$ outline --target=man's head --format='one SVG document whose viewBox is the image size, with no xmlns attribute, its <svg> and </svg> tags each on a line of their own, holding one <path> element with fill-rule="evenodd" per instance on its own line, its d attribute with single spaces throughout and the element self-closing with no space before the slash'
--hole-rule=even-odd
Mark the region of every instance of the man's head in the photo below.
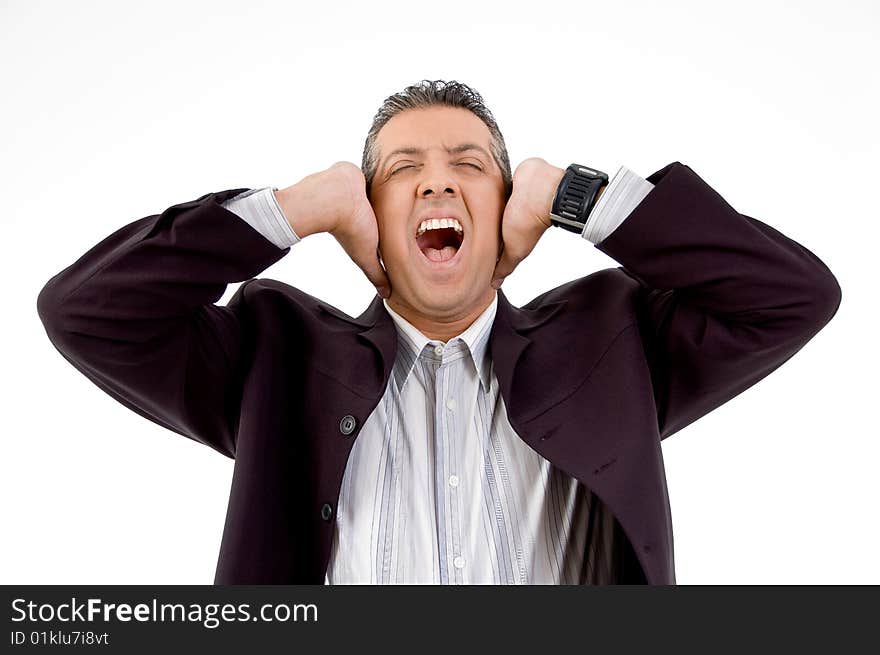
<svg viewBox="0 0 880 655">
<path fill-rule="evenodd" d="M 501 216 L 512 189 L 510 166 L 503 135 L 477 92 L 458 82 L 424 81 L 386 99 L 375 117 L 365 144 L 362 167 L 367 183 L 367 193 L 377 218 L 381 257 L 391 283 L 392 295 L 387 302 L 407 315 L 442 320 L 457 320 L 485 307 L 495 294 L 489 282 L 501 250 Z M 457 226 L 421 231 L 425 218 L 455 217 Z"/>
</svg>

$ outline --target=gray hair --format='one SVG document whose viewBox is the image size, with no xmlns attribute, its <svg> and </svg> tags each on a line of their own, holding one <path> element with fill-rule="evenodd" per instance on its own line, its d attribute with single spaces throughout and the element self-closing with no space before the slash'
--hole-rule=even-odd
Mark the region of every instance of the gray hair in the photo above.
<svg viewBox="0 0 880 655">
<path fill-rule="evenodd" d="M 475 89 L 457 81 L 446 82 L 442 80 L 423 80 L 416 84 L 408 86 L 403 90 L 386 98 L 374 118 L 365 142 L 361 167 L 365 177 L 368 197 L 378 166 L 377 136 L 382 127 L 394 116 L 406 110 L 438 106 L 460 107 L 469 110 L 482 120 L 489 129 L 491 137 L 491 153 L 501 172 L 505 188 L 505 198 L 509 199 L 512 189 L 512 177 L 509 158 L 503 136 L 492 114 L 485 104 L 482 97 Z"/>
</svg>

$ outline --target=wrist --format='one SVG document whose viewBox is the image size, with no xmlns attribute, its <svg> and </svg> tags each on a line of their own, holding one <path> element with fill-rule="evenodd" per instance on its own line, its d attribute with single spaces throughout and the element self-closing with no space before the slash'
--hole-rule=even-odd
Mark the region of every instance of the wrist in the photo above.
<svg viewBox="0 0 880 655">
<path fill-rule="evenodd" d="M 550 214 L 552 224 L 573 232 L 582 233 L 591 215 L 608 184 L 608 175 L 602 171 L 578 164 L 571 164 L 565 171 L 557 186 L 552 202 Z"/>
<path fill-rule="evenodd" d="M 308 189 L 298 183 L 274 192 L 275 197 L 286 219 L 293 230 L 301 239 L 311 234 L 329 231 L 331 226 L 318 212 L 313 211 L 313 205 L 309 200 Z"/>
<path fill-rule="evenodd" d="M 565 169 L 550 165 L 546 178 L 546 184 L 543 195 L 544 199 L 542 203 L 542 220 L 549 228 L 551 225 L 550 215 L 555 197 L 559 186 L 565 174 Z"/>
</svg>

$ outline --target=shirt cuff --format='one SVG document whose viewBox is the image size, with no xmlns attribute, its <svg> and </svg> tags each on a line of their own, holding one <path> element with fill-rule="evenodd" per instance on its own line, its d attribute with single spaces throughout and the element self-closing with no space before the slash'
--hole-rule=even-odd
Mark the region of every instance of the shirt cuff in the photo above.
<svg viewBox="0 0 880 655">
<path fill-rule="evenodd" d="M 629 215 L 644 198 L 653 189 L 654 185 L 625 167 L 621 166 L 604 191 L 588 217 L 581 236 L 594 244 L 598 244 L 614 231 Z"/>
<path fill-rule="evenodd" d="M 250 189 L 222 203 L 223 207 L 239 216 L 261 234 L 278 247 L 283 249 L 292 246 L 302 239 L 295 233 L 279 205 L 274 193 L 278 188 L 273 186 L 259 189 Z"/>
</svg>

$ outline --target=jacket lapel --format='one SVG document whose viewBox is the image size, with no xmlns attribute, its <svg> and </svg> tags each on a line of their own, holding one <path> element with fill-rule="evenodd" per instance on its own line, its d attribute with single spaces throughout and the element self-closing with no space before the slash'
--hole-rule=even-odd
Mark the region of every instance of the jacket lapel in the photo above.
<svg viewBox="0 0 880 655">
<path fill-rule="evenodd" d="M 520 399 L 514 406 L 509 405 L 513 394 L 513 387 L 521 357 L 532 343 L 531 332 L 550 319 L 567 304 L 567 300 L 562 300 L 541 304 L 533 308 L 516 308 L 510 302 L 499 288 L 497 310 L 489 340 L 490 353 L 502 396 L 508 404 L 509 413 L 517 417 L 529 417 L 551 400 L 554 389 L 550 388 L 536 388 L 527 393 L 516 396 Z M 354 318 L 328 304 L 320 303 L 319 309 L 348 323 L 356 329 L 357 338 L 371 344 L 381 360 L 381 378 L 376 385 L 368 384 L 369 388 L 377 393 L 383 392 L 392 371 L 397 349 L 397 334 L 391 317 L 385 309 L 382 299 L 378 294 L 360 316 Z M 345 377 L 363 376 L 364 369 L 345 371 Z M 523 381 L 528 381 L 529 375 L 521 371 Z"/>
<path fill-rule="evenodd" d="M 391 317 L 385 309 L 381 296 L 376 294 L 370 305 L 356 319 L 327 303 L 318 303 L 319 310 L 342 320 L 351 325 L 355 331 L 356 339 L 370 344 L 376 352 L 381 363 L 376 372 L 376 379 L 367 379 L 372 368 L 365 368 L 365 363 L 357 356 L 346 354 L 341 361 L 337 362 L 338 366 L 335 372 L 337 376 L 349 381 L 363 381 L 363 387 L 368 393 L 381 395 L 390 377 L 397 351 L 397 334 Z"/>
<path fill-rule="evenodd" d="M 372 303 L 359 317 L 363 329 L 358 332 L 358 337 L 372 344 L 382 359 L 383 377 L 383 390 L 390 376 L 397 353 L 398 339 L 397 333 L 390 315 L 385 308 L 380 296 L 376 295 Z"/>
<path fill-rule="evenodd" d="M 501 393 L 507 405 L 508 412 L 517 424 L 516 417 L 531 417 L 539 408 L 544 406 L 546 392 L 552 393 L 554 389 L 544 388 L 534 388 L 531 393 L 517 395 L 521 401 L 511 405 L 511 400 L 514 396 L 514 382 L 517 378 L 528 383 L 530 375 L 520 369 L 521 377 L 517 377 L 521 357 L 532 344 L 532 331 L 546 322 L 566 305 L 566 299 L 540 305 L 533 309 L 519 308 L 513 306 L 499 288 L 497 312 L 490 337 L 490 349 L 493 365 Z"/>
</svg>

